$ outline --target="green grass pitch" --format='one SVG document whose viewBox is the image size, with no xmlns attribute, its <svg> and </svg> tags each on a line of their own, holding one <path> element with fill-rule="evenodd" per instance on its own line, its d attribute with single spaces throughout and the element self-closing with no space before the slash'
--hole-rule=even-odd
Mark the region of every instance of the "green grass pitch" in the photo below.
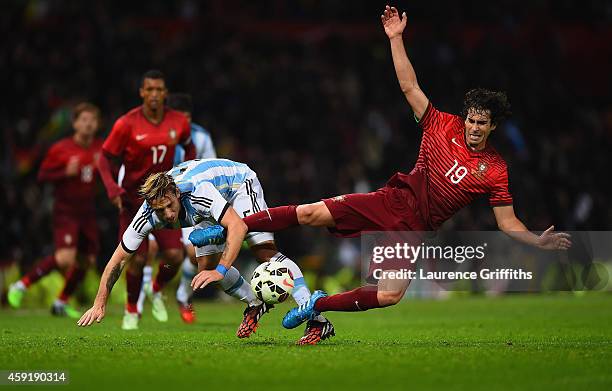
<svg viewBox="0 0 612 391">
<path fill-rule="evenodd" d="M 121 309 L 115 304 L 104 322 L 87 329 L 77 328 L 73 320 L 52 318 L 41 310 L 0 311 L 0 370 L 29 369 L 69 370 L 70 383 L 52 389 L 143 389 L 258 390 L 287 389 L 516 389 L 612 389 L 612 294 L 589 294 L 578 297 L 570 294 L 557 294 L 549 296 L 520 295 L 495 298 L 479 297 L 459 297 L 441 301 L 407 300 L 395 307 L 359 313 L 329 313 L 338 335 L 318 346 L 299 347 L 294 344 L 304 329 L 283 330 L 279 322 L 290 305 L 281 305 L 264 317 L 259 331 L 248 340 L 237 340 L 235 331 L 242 315 L 242 305 L 218 303 L 198 303 L 198 324 L 183 325 L 174 307 L 170 308 L 171 320 L 166 324 L 157 323 L 146 312 L 138 332 L 125 332 L 120 329 Z"/>
</svg>

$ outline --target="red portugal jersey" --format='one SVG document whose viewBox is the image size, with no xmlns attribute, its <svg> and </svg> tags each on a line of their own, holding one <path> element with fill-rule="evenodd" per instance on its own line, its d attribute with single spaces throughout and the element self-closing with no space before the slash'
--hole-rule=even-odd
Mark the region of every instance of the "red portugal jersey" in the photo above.
<svg viewBox="0 0 612 391">
<path fill-rule="evenodd" d="M 96 138 L 89 147 L 85 148 L 77 144 L 71 137 L 60 140 L 52 145 L 48 151 L 41 165 L 38 175 L 39 181 L 52 181 L 54 185 L 54 194 L 55 200 L 54 209 L 56 213 L 93 213 L 95 209 L 94 197 L 95 193 L 95 179 L 97 175 L 97 163 L 102 145 L 102 140 Z M 78 159 L 79 170 L 76 176 L 66 177 L 66 166 L 72 159 Z"/>
<path fill-rule="evenodd" d="M 471 151 L 465 141 L 465 126 L 463 118 L 439 111 L 430 103 L 419 123 L 424 131 L 416 165 L 409 175 L 399 173 L 390 180 L 390 185 L 395 186 L 398 181 L 408 185 L 416 194 L 420 204 L 419 208 L 427 226 L 434 230 L 462 208 L 481 195 L 488 195 L 492 207 L 512 204 L 512 197 L 508 189 L 508 176 L 506 163 L 496 150 L 488 144 L 483 151 Z"/>
<path fill-rule="evenodd" d="M 142 106 L 130 111 L 116 121 L 108 137 L 103 144 L 103 152 L 121 158 L 125 168 L 125 176 L 121 185 L 126 191 L 128 198 L 134 200 L 138 199 L 137 191 L 146 178 L 153 173 L 169 171 L 173 165 L 176 144 L 188 145 L 191 141 L 190 136 L 190 128 L 187 118 L 179 112 L 165 107 L 163 120 L 157 125 L 149 121 L 144 115 Z"/>
</svg>

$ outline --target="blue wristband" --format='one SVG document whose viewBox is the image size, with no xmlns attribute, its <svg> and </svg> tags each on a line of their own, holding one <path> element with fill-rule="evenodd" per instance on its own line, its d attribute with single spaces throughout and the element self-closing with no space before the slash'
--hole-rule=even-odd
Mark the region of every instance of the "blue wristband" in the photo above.
<svg viewBox="0 0 612 391">
<path fill-rule="evenodd" d="M 221 274 L 223 277 L 227 273 L 228 269 L 224 266 L 220 264 L 218 264 L 215 270 Z"/>
</svg>

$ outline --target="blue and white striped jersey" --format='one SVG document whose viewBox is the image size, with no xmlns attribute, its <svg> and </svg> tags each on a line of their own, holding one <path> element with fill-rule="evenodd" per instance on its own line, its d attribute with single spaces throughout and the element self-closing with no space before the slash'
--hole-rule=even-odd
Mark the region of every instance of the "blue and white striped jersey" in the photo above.
<svg viewBox="0 0 612 391">
<path fill-rule="evenodd" d="M 206 129 L 199 125 L 192 122 L 191 125 L 191 139 L 196 151 L 196 159 L 213 159 L 217 157 L 214 145 L 210 134 Z M 174 165 L 177 165 L 184 161 L 185 157 L 185 151 L 183 147 L 179 145 L 177 145 L 175 150 Z"/>
<path fill-rule="evenodd" d="M 189 227 L 194 226 L 204 221 L 208 221 L 218 224 L 222 219 L 226 211 L 235 198 L 237 190 L 249 179 L 256 177 L 256 173 L 245 164 L 225 159 L 196 159 L 179 164 L 168 172 L 174 179 L 180 192 L 181 211 L 179 217 L 180 227 Z M 161 220 L 145 200 L 130 225 L 123 234 L 122 241 L 123 248 L 129 252 L 134 252 L 152 230 L 164 228 L 179 228 L 179 226 L 171 226 Z"/>
</svg>

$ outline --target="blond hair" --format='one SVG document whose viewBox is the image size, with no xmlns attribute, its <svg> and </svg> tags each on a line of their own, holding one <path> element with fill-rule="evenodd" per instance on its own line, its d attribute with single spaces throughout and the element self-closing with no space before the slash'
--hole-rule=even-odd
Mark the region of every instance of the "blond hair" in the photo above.
<svg viewBox="0 0 612 391">
<path fill-rule="evenodd" d="M 141 196 L 149 203 L 155 200 L 162 198 L 168 194 L 176 192 L 177 188 L 174 178 L 166 173 L 162 172 L 149 175 L 139 190 L 139 195 Z"/>
</svg>

